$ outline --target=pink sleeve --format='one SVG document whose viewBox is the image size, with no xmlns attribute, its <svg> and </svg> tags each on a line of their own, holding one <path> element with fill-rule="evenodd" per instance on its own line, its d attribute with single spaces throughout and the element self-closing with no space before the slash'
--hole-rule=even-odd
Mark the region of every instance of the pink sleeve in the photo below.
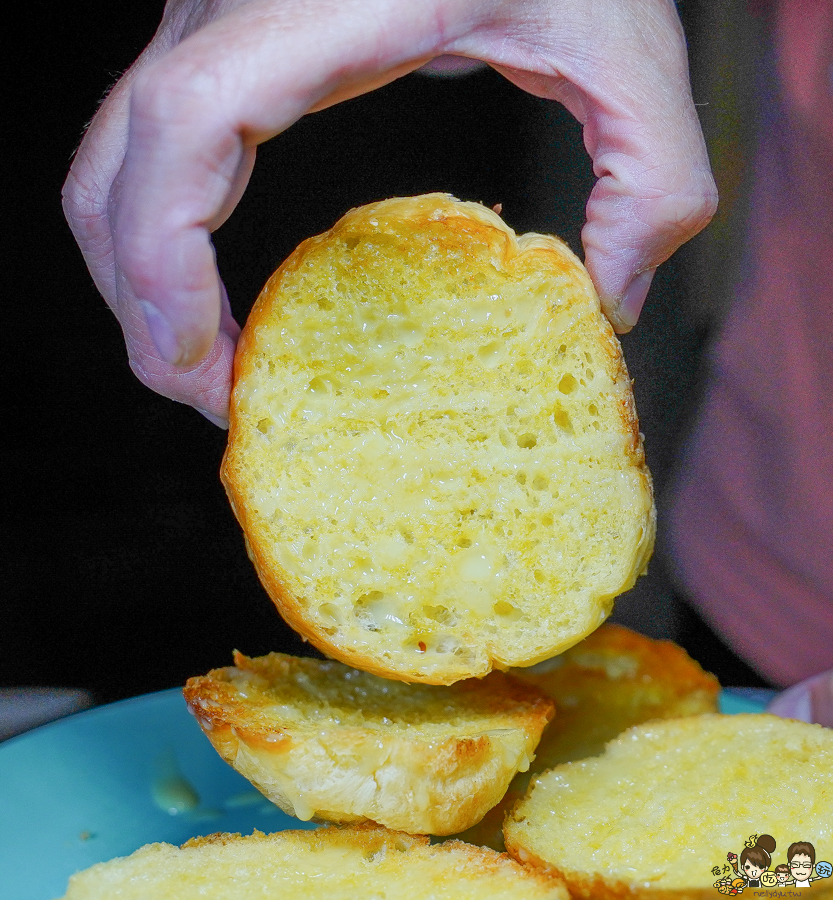
<svg viewBox="0 0 833 900">
<path fill-rule="evenodd" d="M 712 373 L 699 423 L 690 445 L 671 512 L 668 533 L 673 567 L 699 611 L 737 651 L 773 683 L 788 685 L 833 667 L 833 218 L 833 94 L 833 0 L 783 0 L 775 6 L 774 33 L 780 99 L 764 111 L 760 143 L 754 159 L 754 181 L 743 275 L 714 349 Z"/>
</svg>

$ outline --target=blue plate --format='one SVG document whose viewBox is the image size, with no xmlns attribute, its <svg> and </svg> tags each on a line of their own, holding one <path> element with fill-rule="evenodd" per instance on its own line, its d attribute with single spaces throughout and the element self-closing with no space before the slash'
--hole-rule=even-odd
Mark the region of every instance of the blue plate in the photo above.
<svg viewBox="0 0 833 900">
<path fill-rule="evenodd" d="M 179 688 L 107 705 L 49 724 L 0 745 L 0 896 L 5 900 L 50 900 L 64 895 L 70 874 L 102 860 L 131 853 L 144 844 L 161 840 L 180 845 L 190 837 L 222 831 L 246 833 L 312 826 L 284 814 L 220 759 L 188 711 Z"/>
<path fill-rule="evenodd" d="M 5 900 L 52 900 L 63 895 L 70 875 L 97 862 L 131 853 L 145 843 L 160 841 L 180 844 L 189 838 L 219 831 L 249 833 L 255 828 L 265 831 L 312 826 L 286 815 L 262 797 L 249 783 L 221 760 L 188 712 L 179 688 L 103 706 L 42 727 L 0 745 L 0 896 Z M 730 713 L 762 711 L 761 698 L 726 690 L 721 694 L 721 710 Z"/>
</svg>

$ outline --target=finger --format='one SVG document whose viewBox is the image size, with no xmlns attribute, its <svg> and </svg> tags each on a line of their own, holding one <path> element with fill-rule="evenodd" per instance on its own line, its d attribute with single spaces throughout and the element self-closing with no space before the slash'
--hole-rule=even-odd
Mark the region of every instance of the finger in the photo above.
<svg viewBox="0 0 833 900">
<path fill-rule="evenodd" d="M 128 107 L 130 80 L 128 76 L 113 88 L 89 126 L 77 151 L 62 190 L 62 201 L 64 214 L 98 290 L 112 309 L 116 310 L 115 264 L 113 254 L 113 245 L 108 213 L 110 189 L 122 164 L 127 133 Z"/>
<path fill-rule="evenodd" d="M 159 353 L 158 346 L 165 343 L 158 331 L 160 324 L 155 319 L 153 310 L 148 311 L 139 303 L 125 304 L 122 325 L 131 369 L 141 382 L 156 392 L 173 400 L 190 405 L 215 424 L 224 428 L 228 427 L 229 404 L 234 354 L 240 330 L 231 313 L 226 292 L 221 282 L 221 313 L 217 336 L 206 354 L 196 364 L 180 367 L 171 366 Z"/>
<path fill-rule="evenodd" d="M 587 221 L 582 233 L 587 268 L 596 285 L 604 311 L 619 332 L 627 331 L 636 323 L 657 266 L 708 223 L 716 208 L 717 194 L 689 85 L 685 40 L 671 0 L 606 0 L 592 4 L 570 0 L 559 5 L 556 18 L 543 26 L 551 40 L 533 46 L 521 31 L 514 42 L 504 40 L 496 68 L 524 89 L 562 102 L 583 124 L 585 141 L 597 180 L 587 206 Z"/>
<path fill-rule="evenodd" d="M 128 290 L 117 282 L 110 214 L 114 191 L 118 194 L 118 176 L 122 166 L 128 134 L 129 100 L 135 78 L 144 67 L 170 50 L 190 21 L 184 15 L 185 4 L 170 4 L 153 41 L 107 95 L 89 126 L 76 153 L 62 192 L 64 212 L 97 288 L 119 319 L 124 333 L 131 368 L 141 381 L 156 391 L 177 401 L 190 404 L 218 426 L 227 427 L 229 390 L 234 349 L 240 330 L 232 318 L 225 290 L 220 284 L 222 295 L 217 337 L 200 364 L 179 368 L 173 367 L 163 359 L 154 342 L 153 331 L 165 333 L 158 320 L 142 315 L 142 306 L 131 304 Z M 235 207 L 246 186 L 254 161 L 254 148 L 243 155 L 237 171 L 230 181 L 229 192 L 208 227 L 213 230 L 220 226 Z"/>
<path fill-rule="evenodd" d="M 122 188 L 113 210 L 115 262 L 122 276 L 122 301 L 137 304 L 155 323 L 149 328 L 162 358 L 176 366 L 194 365 L 214 343 L 221 292 L 208 237 L 210 227 L 221 215 L 245 156 L 254 145 L 284 129 L 309 110 L 378 85 L 434 56 L 441 36 L 429 4 L 414 6 L 387 0 L 315 3 L 313 12 L 309 4 L 294 0 L 284 3 L 252 2 L 197 32 L 140 75 L 132 93 L 129 138 L 122 175 Z"/>
<path fill-rule="evenodd" d="M 833 729 L 833 670 L 817 677 L 810 685 L 810 691 L 812 714 L 811 721 Z"/>
<path fill-rule="evenodd" d="M 170 3 L 166 8 L 163 20 L 153 39 L 133 64 L 109 90 L 88 126 L 74 155 L 71 167 L 62 190 L 62 203 L 65 216 L 97 287 L 112 309 L 116 308 L 115 268 L 108 206 L 111 188 L 123 162 L 128 133 L 129 101 L 134 81 L 141 70 L 166 53 L 178 40 L 183 25 L 175 3 Z"/>
</svg>

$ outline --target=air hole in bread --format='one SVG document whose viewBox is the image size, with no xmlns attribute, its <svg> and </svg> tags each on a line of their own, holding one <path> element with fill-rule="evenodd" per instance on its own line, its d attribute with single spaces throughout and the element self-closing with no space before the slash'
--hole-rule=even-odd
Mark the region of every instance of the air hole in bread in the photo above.
<svg viewBox="0 0 833 900">
<path fill-rule="evenodd" d="M 447 607 L 441 606 L 433 606 L 427 605 L 423 607 L 423 611 L 426 617 L 434 621 L 451 626 L 457 625 L 457 616 L 450 611 Z"/>
<path fill-rule="evenodd" d="M 578 383 L 575 377 L 570 373 L 566 373 L 560 380 L 558 384 L 558 390 L 563 394 L 568 395 L 574 392 L 578 386 Z"/>
<path fill-rule="evenodd" d="M 502 345 L 498 342 L 492 342 L 480 348 L 477 353 L 479 359 L 482 364 L 488 367 L 493 367 L 500 361 L 502 354 L 501 355 Z"/>
<path fill-rule="evenodd" d="M 330 603 L 320 604 L 318 609 L 321 616 L 335 625 L 339 625 L 343 624 L 344 619 L 342 614 L 338 607 Z"/>
<path fill-rule="evenodd" d="M 380 591 L 374 590 L 360 596 L 354 605 L 355 616 L 366 629 L 373 631 L 378 631 L 393 627 L 402 627 L 406 625 L 405 616 L 395 598 Z"/>
<path fill-rule="evenodd" d="M 534 479 L 532 483 L 533 489 L 540 491 L 545 490 L 549 485 L 549 480 L 546 476 L 542 475 L 537 475 Z"/>
<path fill-rule="evenodd" d="M 376 596 L 381 597 L 381 592 L 375 591 L 369 594 L 361 595 L 354 604 L 353 609 L 355 617 L 359 624 L 366 629 L 372 631 L 378 631 L 379 627 L 371 611 L 370 606 Z"/>
<path fill-rule="evenodd" d="M 514 605 L 502 600 L 495 603 L 493 609 L 498 615 L 504 617 L 520 617 L 520 612 Z"/>
<path fill-rule="evenodd" d="M 536 446 L 538 442 L 538 436 L 530 432 L 528 432 L 521 435 L 517 438 L 517 443 L 520 448 L 526 449 L 530 449 Z"/>
<path fill-rule="evenodd" d="M 314 538 L 305 542 L 302 549 L 302 554 L 305 559 L 310 560 L 314 559 L 317 556 L 319 548 L 318 543 Z"/>
<path fill-rule="evenodd" d="M 327 380 L 319 376 L 315 376 L 308 384 L 308 390 L 314 393 L 326 394 L 330 392 L 331 386 L 327 381 Z"/>
<path fill-rule="evenodd" d="M 527 476 L 525 472 L 519 470 L 515 477 L 517 482 L 522 485 L 525 485 L 527 480 Z"/>
<path fill-rule="evenodd" d="M 454 638 L 449 636 L 445 636 L 438 641 L 435 648 L 436 652 L 441 654 L 462 652 L 463 648 L 461 648 L 458 641 Z"/>
<path fill-rule="evenodd" d="M 559 405 L 556 405 L 553 410 L 553 419 L 556 426 L 561 430 L 572 435 L 573 431 L 572 421 L 568 412 Z"/>
</svg>

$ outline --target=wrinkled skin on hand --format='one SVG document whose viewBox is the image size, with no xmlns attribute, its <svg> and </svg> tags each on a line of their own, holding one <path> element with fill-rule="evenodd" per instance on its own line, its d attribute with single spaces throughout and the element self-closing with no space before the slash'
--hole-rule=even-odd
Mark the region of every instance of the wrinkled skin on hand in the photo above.
<svg viewBox="0 0 833 900">
<path fill-rule="evenodd" d="M 220 426 L 227 422 L 233 350 L 239 333 L 215 264 L 211 235 L 237 205 L 251 172 L 257 145 L 286 129 L 301 116 L 381 86 L 445 53 L 485 61 L 522 89 L 563 103 L 581 123 L 597 181 L 587 204 L 587 220 L 582 234 L 586 263 L 613 326 L 622 333 L 635 324 L 656 267 L 707 223 L 715 211 L 716 193 L 689 88 L 684 36 L 671 0 L 339 0 L 170 0 L 154 39 L 110 93 L 87 130 L 64 187 L 64 210 L 97 286 L 122 325 L 132 369 L 143 382 L 161 394 L 192 405 Z"/>
</svg>

